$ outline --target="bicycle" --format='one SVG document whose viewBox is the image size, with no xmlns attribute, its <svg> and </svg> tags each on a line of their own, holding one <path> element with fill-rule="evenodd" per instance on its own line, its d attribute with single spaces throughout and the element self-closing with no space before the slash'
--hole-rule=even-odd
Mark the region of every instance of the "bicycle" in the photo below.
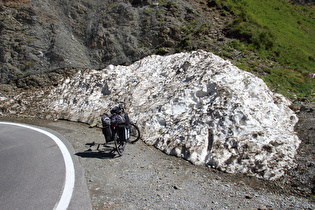
<svg viewBox="0 0 315 210">
<path fill-rule="evenodd" d="M 121 156 L 123 154 L 125 147 L 127 143 L 131 143 L 132 144 L 137 142 L 140 138 L 140 131 L 138 127 L 135 123 L 131 122 L 130 121 L 129 125 L 112 125 L 113 137 L 113 139 L 117 153 Z"/>
<path fill-rule="evenodd" d="M 111 116 L 109 116 L 105 114 L 103 114 L 102 119 L 103 129 L 108 129 L 105 131 L 103 131 L 104 136 L 105 134 L 106 142 L 113 141 L 114 141 L 116 152 L 121 156 L 123 153 L 127 142 L 129 143 L 133 143 L 137 142 L 140 138 L 140 131 L 137 125 L 129 120 L 128 114 L 124 112 L 124 109 L 122 104 L 120 102 L 119 106 L 114 107 L 111 111 Z"/>
</svg>

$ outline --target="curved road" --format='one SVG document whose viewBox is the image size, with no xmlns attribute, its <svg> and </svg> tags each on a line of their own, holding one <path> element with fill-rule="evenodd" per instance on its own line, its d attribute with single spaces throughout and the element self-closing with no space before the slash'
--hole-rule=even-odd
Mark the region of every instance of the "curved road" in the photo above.
<svg viewBox="0 0 315 210">
<path fill-rule="evenodd" d="M 76 160 L 76 168 L 75 170 L 73 159 L 73 150 L 69 152 L 64 139 L 37 127 L 33 127 L 23 124 L 19 124 L 0 122 L 0 184 L 1 188 L 0 193 L 0 203 L 2 209 L 91 209 L 87 188 L 84 179 L 82 170 Z"/>
</svg>

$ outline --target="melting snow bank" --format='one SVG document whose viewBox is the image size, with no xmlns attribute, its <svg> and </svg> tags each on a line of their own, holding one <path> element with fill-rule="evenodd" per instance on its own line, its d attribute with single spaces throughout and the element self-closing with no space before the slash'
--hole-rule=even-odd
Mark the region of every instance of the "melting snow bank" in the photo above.
<svg viewBox="0 0 315 210">
<path fill-rule="evenodd" d="M 294 166 L 294 157 L 300 141 L 294 131 L 294 126 L 298 120 L 294 113 L 288 108 L 289 102 L 281 95 L 272 93 L 263 81 L 250 73 L 241 70 L 219 57 L 204 51 L 197 51 L 190 53 L 181 53 L 168 56 L 149 56 L 129 66 L 109 66 L 101 71 L 95 70 L 81 70 L 71 77 L 66 78 L 56 87 L 34 93 L 36 104 L 27 102 L 31 100 L 30 95 L 22 94 L 18 96 L 13 100 L 1 100 L 11 109 L 23 113 L 30 109 L 37 109 L 49 117 L 91 123 L 98 120 L 101 113 L 108 110 L 119 101 L 124 101 L 132 120 L 139 124 L 145 142 L 155 146 L 164 152 L 184 158 L 195 164 L 203 164 L 230 173 L 242 173 L 266 179 L 276 179 L 283 175 L 285 170 Z M 18 99 L 19 105 L 14 104 Z"/>
</svg>

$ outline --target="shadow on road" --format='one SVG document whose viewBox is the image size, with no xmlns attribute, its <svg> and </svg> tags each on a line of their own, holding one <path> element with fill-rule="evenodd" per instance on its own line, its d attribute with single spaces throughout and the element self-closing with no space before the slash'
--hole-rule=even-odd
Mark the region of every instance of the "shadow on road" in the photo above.
<svg viewBox="0 0 315 210">
<path fill-rule="evenodd" d="M 115 153 L 115 147 L 104 144 L 92 142 L 93 143 L 87 143 L 85 144 L 91 147 L 87 150 L 83 152 L 80 152 L 74 154 L 76 155 L 85 158 L 90 158 L 109 159 L 117 157 L 117 156 Z M 95 146 L 97 148 L 91 148 Z M 101 147 L 103 148 L 100 148 Z"/>
</svg>

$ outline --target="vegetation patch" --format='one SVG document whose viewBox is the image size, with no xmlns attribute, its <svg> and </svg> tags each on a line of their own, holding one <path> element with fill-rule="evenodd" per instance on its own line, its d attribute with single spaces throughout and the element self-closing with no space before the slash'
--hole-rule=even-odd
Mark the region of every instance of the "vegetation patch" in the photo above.
<svg viewBox="0 0 315 210">
<path fill-rule="evenodd" d="M 315 88 L 315 84 L 314 79 L 301 74 L 291 69 L 277 68 L 273 69 L 269 69 L 269 74 L 263 78 L 268 85 L 276 92 L 280 92 L 287 97 L 292 99 L 297 97 L 300 98 L 306 98 L 313 95 L 314 93 Z"/>
<path fill-rule="evenodd" d="M 253 51 L 262 59 L 278 63 L 278 67 L 265 71 L 268 75 L 262 78 L 273 87 L 277 87 L 275 90 L 289 97 L 302 96 L 308 98 L 312 97 L 315 80 L 307 75 L 311 72 L 315 73 L 315 20 L 315 5 L 302 6 L 288 0 L 272 0 L 268 1 L 242 0 L 238 1 L 226 0 L 210 0 L 209 5 L 220 9 L 233 15 L 234 19 L 226 30 L 227 36 L 240 40 L 240 42 L 229 43 L 235 48 L 244 52 L 249 51 Z M 241 66 L 245 66 L 246 62 L 242 62 Z M 244 69 L 253 69 L 248 66 Z"/>
</svg>

